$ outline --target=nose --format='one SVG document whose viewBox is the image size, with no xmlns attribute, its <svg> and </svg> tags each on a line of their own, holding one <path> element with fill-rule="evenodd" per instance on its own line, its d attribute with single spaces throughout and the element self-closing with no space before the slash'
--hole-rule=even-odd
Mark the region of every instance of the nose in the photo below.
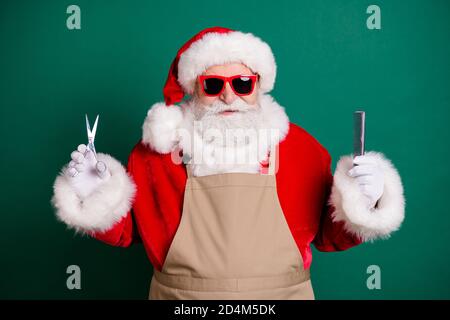
<svg viewBox="0 0 450 320">
<path fill-rule="evenodd" d="M 224 90 L 220 96 L 219 99 L 228 105 L 234 102 L 237 97 L 234 93 L 234 92 L 230 86 L 231 85 L 227 82 L 225 85 L 225 89 Z"/>
</svg>

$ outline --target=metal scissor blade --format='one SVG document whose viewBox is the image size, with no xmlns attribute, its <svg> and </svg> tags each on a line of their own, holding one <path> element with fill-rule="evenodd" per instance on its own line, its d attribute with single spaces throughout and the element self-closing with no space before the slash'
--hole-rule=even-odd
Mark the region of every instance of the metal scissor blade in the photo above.
<svg viewBox="0 0 450 320">
<path fill-rule="evenodd" d="M 87 114 L 85 114 L 86 124 L 88 139 L 91 135 L 91 131 L 89 122 Z"/>
<path fill-rule="evenodd" d="M 97 127 L 99 116 L 100 115 L 97 115 L 92 132 L 91 130 L 89 122 L 87 115 L 85 115 L 86 119 L 86 123 L 87 131 L 88 138 L 94 140 L 96 133 Z"/>
<path fill-rule="evenodd" d="M 97 115 L 92 132 L 90 126 L 87 114 L 85 115 L 86 121 L 86 125 L 88 138 L 88 142 L 85 154 L 86 155 L 89 150 L 91 150 L 96 158 L 96 152 L 95 148 L 94 143 L 97 127 L 99 115 Z"/>
<path fill-rule="evenodd" d="M 99 116 L 98 114 L 94 123 L 93 129 L 91 133 L 92 142 L 93 144 L 95 139 L 97 127 Z"/>
</svg>

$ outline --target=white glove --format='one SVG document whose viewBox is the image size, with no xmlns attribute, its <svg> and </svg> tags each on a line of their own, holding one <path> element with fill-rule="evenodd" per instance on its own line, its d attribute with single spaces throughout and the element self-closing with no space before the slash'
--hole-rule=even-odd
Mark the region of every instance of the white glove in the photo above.
<svg viewBox="0 0 450 320">
<path fill-rule="evenodd" d="M 367 200 L 368 208 L 370 209 L 374 208 L 377 202 L 381 197 L 383 193 L 384 189 L 384 177 L 383 172 L 374 159 L 363 156 L 356 156 L 353 160 L 353 168 L 348 172 L 349 176 L 353 177 L 358 184 L 361 191 L 365 196 Z"/>
<path fill-rule="evenodd" d="M 86 153 L 86 145 L 80 144 L 77 149 L 71 153 L 72 160 L 69 164 L 65 173 L 70 184 L 81 199 L 84 199 L 97 189 L 100 185 L 109 179 L 111 175 L 105 163 L 101 161 L 97 161 L 92 151 L 88 149 Z"/>
</svg>

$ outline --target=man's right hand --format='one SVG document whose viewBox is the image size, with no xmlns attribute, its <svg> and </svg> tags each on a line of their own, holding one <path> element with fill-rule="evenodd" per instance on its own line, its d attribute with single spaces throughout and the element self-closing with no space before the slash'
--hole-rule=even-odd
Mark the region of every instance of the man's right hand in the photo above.
<svg viewBox="0 0 450 320">
<path fill-rule="evenodd" d="M 77 149 L 71 153 L 72 162 L 70 161 L 65 173 L 71 185 L 80 198 L 84 199 L 92 193 L 102 184 L 109 179 L 111 175 L 105 163 L 101 161 L 97 161 L 92 151 L 88 149 L 85 144 L 80 144 Z"/>
</svg>

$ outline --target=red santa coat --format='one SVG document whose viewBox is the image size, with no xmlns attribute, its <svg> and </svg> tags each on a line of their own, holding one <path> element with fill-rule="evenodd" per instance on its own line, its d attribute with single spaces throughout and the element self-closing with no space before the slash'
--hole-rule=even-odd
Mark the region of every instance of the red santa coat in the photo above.
<svg viewBox="0 0 450 320">
<path fill-rule="evenodd" d="M 115 159 L 107 154 L 97 153 L 97 159 L 106 163 L 111 176 L 87 197 L 81 199 L 72 186 L 71 177 L 65 174 L 66 167 L 55 180 L 53 202 L 58 219 L 75 229 L 89 234 L 100 240 L 112 245 L 125 247 L 134 242 L 141 241 L 154 267 L 161 271 L 164 261 L 181 219 L 187 174 L 185 165 L 175 163 L 172 158 L 173 135 L 184 118 L 181 108 L 158 103 L 149 110 L 144 126 L 143 139 L 132 149 L 126 169 Z M 276 171 L 277 191 L 280 204 L 293 237 L 303 258 L 305 268 L 309 268 L 311 263 L 311 243 L 320 251 L 332 251 L 345 250 L 362 242 L 386 237 L 399 228 L 404 218 L 404 200 L 402 183 L 397 170 L 381 153 L 369 152 L 365 155 L 375 161 L 384 174 L 384 190 L 376 208 L 367 208 L 367 202 L 358 185 L 347 173 L 353 166 L 351 156 L 344 156 L 338 161 L 334 177 L 331 173 L 331 157 L 325 148 L 303 129 L 289 121 L 282 108 L 269 96 L 262 96 L 261 100 L 266 119 L 271 119 L 270 128 L 279 128 L 283 134 L 278 149 L 278 167 Z"/>
<path fill-rule="evenodd" d="M 279 166 L 276 176 L 278 196 L 287 222 L 303 259 L 305 268 L 309 268 L 312 259 L 311 242 L 321 251 L 334 251 L 345 250 L 361 243 L 362 239 L 353 233 L 346 232 L 343 221 L 333 222 L 332 215 L 334 208 L 330 203 L 330 196 L 333 179 L 331 171 L 331 158 L 327 150 L 302 128 L 290 122 L 288 135 L 279 145 Z M 170 245 L 179 225 L 182 213 L 184 192 L 187 176 L 185 164 L 174 164 L 170 154 L 161 154 L 154 151 L 140 141 L 133 149 L 128 160 L 127 171 L 135 182 L 137 191 L 131 209 L 120 222 L 116 223 L 109 231 L 93 233 L 94 237 L 111 245 L 125 247 L 136 241 L 141 241 L 154 267 L 161 270 Z"/>
</svg>

